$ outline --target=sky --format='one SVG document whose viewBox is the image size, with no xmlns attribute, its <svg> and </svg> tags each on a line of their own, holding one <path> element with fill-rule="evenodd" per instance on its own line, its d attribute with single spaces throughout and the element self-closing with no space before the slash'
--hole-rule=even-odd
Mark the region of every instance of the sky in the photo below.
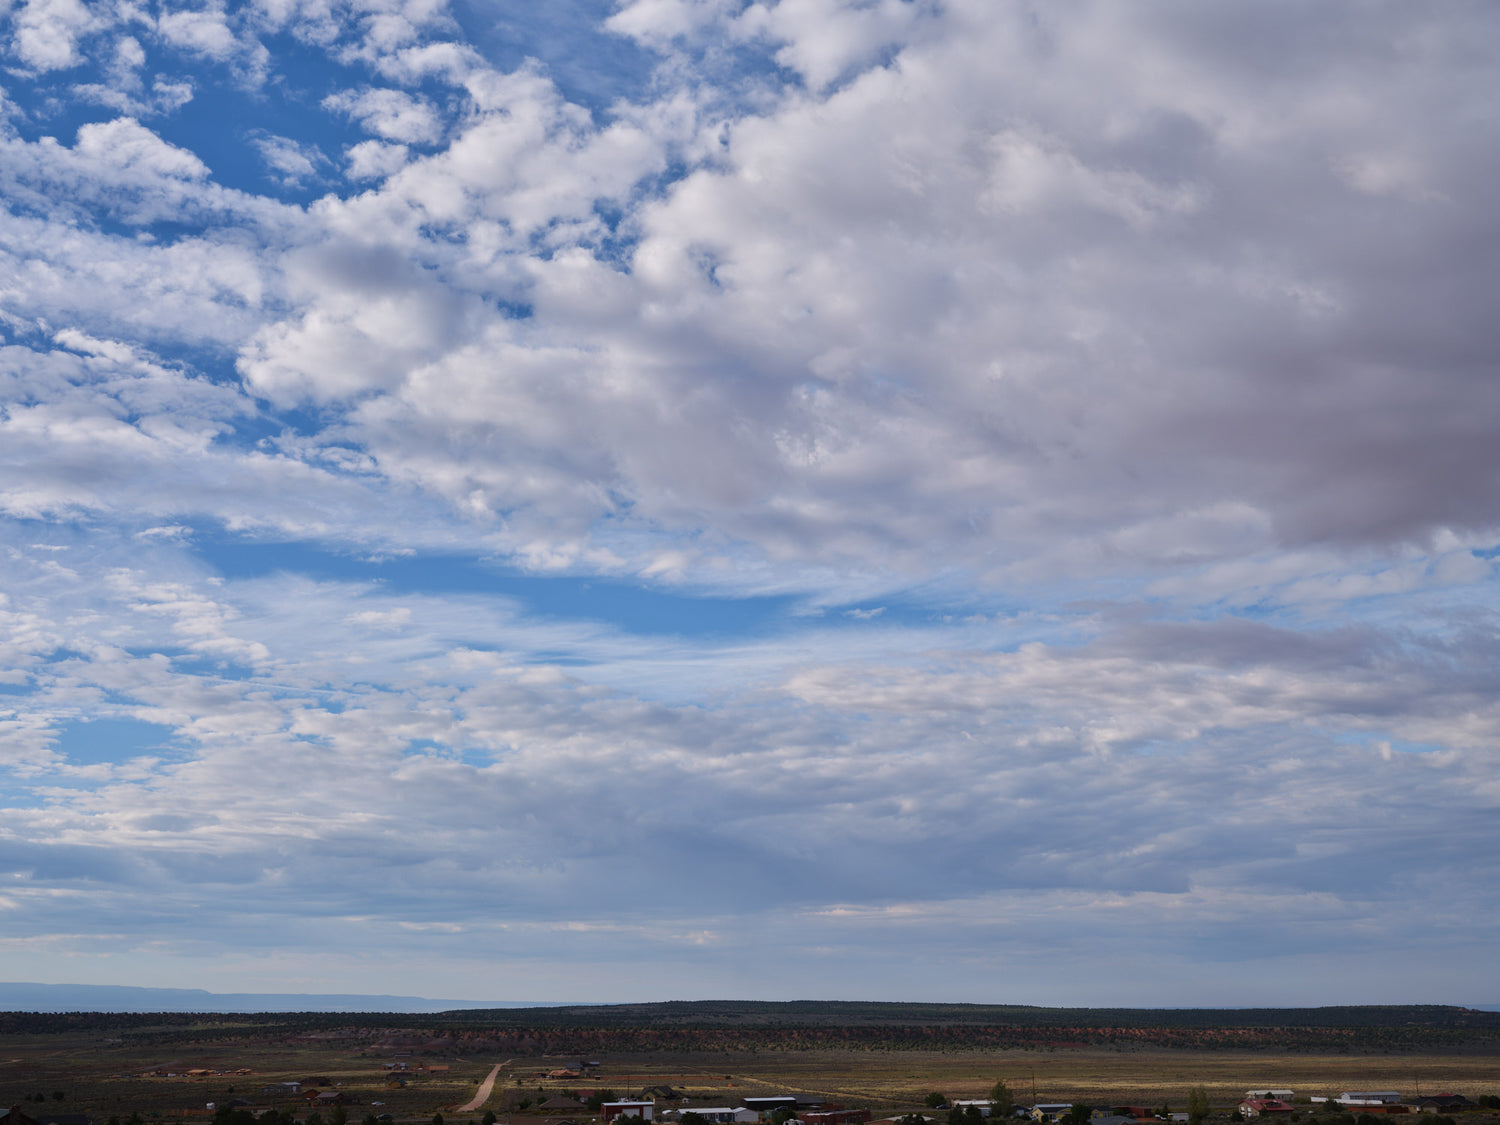
<svg viewBox="0 0 1500 1125">
<path fill-rule="evenodd" d="M 7 980 L 274 992 L 381 993 L 520 1001 L 819 998 L 1163 1006 L 1496 1002 L 1500 872 L 1500 210 L 1500 7 L 1476 2 L 960 0 L 0 0 L 0 948 Z"/>
</svg>

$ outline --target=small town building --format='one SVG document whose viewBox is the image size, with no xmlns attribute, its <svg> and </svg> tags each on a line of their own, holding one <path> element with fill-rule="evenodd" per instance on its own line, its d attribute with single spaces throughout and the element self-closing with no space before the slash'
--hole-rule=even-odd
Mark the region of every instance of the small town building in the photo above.
<svg viewBox="0 0 1500 1125">
<path fill-rule="evenodd" d="M 601 1107 L 602 1122 L 606 1125 L 617 1117 L 639 1117 L 644 1121 L 652 1121 L 655 1107 L 653 1102 L 645 1101 L 604 1102 Z"/>
<path fill-rule="evenodd" d="M 1341 1093 L 1337 1100 L 1340 1104 L 1349 1105 L 1366 1106 L 1388 1104 L 1401 1104 L 1403 1095 L 1396 1091 L 1351 1091 Z"/>
<path fill-rule="evenodd" d="M 748 1108 L 753 1109 L 760 1113 L 771 1113 L 778 1109 L 785 1108 L 794 1111 L 798 1108 L 798 1099 L 794 1096 L 780 1096 L 752 1097 L 744 1098 L 744 1105 Z"/>
<path fill-rule="evenodd" d="M 681 1110 L 681 1114 L 692 1113 L 701 1116 L 713 1125 L 732 1125 L 759 1121 L 759 1112 L 742 1106 L 738 1107 L 694 1107 Z"/>
<path fill-rule="evenodd" d="M 1071 1111 L 1072 1103 L 1048 1103 L 1042 1102 L 1031 1105 L 1029 1113 L 1033 1120 L 1040 1122 L 1056 1122 Z"/>
<path fill-rule="evenodd" d="M 1242 1115 L 1248 1118 L 1264 1116 L 1289 1115 L 1293 1112 L 1293 1106 L 1288 1102 L 1273 1098 L 1245 1098 L 1238 1104 L 1238 1108 Z"/>
</svg>

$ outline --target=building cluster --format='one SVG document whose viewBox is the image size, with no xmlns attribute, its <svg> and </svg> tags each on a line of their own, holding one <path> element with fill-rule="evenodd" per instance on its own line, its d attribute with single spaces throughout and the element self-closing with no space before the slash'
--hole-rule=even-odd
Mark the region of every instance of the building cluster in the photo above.
<svg viewBox="0 0 1500 1125">
<path fill-rule="evenodd" d="M 744 1125 L 774 1118 L 790 1125 L 794 1122 L 804 1125 L 867 1125 L 873 1117 L 868 1109 L 852 1109 L 820 1098 L 785 1095 L 744 1098 L 739 1106 L 685 1107 L 658 1111 L 655 1100 L 605 1102 L 601 1108 L 602 1122 L 606 1125 L 618 1118 L 639 1118 L 644 1122 L 668 1122 L 701 1121 L 711 1125 Z M 643 1096 L 658 1095 L 665 1089 L 665 1100 L 679 1101 L 683 1096 L 669 1088 L 653 1087 L 643 1092 Z"/>
<path fill-rule="evenodd" d="M 630 1122 L 705 1125 L 747 1125 L 775 1120 L 786 1125 L 867 1125 L 873 1117 L 868 1109 L 853 1109 L 816 1098 L 785 1096 L 744 1098 L 740 1105 L 660 1107 L 662 1102 L 681 1103 L 685 1096 L 665 1085 L 644 1089 L 638 1098 L 606 1102 L 601 1109 L 602 1124 Z M 1409 1098 L 1394 1090 L 1346 1091 L 1335 1097 L 1303 1098 L 1304 1103 L 1330 1103 L 1354 1113 L 1367 1113 L 1375 1116 L 1426 1113 L 1433 1114 L 1483 1108 L 1463 1095 L 1441 1094 Z M 1289 1117 L 1295 1112 L 1295 1091 L 1289 1088 L 1248 1089 L 1234 1108 L 1242 1119 Z M 1146 1106 L 1117 1105 L 1088 1107 L 1088 1125 L 1139 1125 L 1143 1122 L 1188 1122 L 1189 1113 L 1165 1111 Z M 1040 1101 L 1014 1107 L 1014 1117 L 1041 1125 L 1077 1121 L 1080 1110 L 1075 1102 Z M 928 1120 L 942 1120 L 942 1111 L 965 1111 L 970 1121 L 991 1116 L 992 1104 L 986 1099 L 958 1100 L 921 1113 Z M 584 1105 L 570 1099 L 553 1099 L 536 1107 L 547 1112 L 582 1110 Z"/>
<path fill-rule="evenodd" d="M 1440 1094 L 1407 1098 L 1399 1091 L 1384 1090 L 1380 1091 L 1346 1091 L 1336 1097 L 1312 1096 L 1306 1100 L 1311 1104 L 1332 1104 L 1356 1112 L 1379 1116 L 1419 1113 L 1448 1113 L 1482 1107 L 1462 1094 Z M 1295 1110 L 1293 1089 L 1284 1088 L 1249 1089 L 1235 1107 L 1243 1118 L 1290 1116 Z M 1089 1125 L 1129 1125 L 1133 1122 L 1162 1119 L 1163 1114 L 1148 1107 L 1116 1106 L 1090 1108 Z M 1073 1115 L 1074 1103 L 1054 1102 L 1039 1102 L 1029 1106 L 1017 1106 L 1015 1115 L 1041 1123 L 1056 1123 Z M 1188 1121 L 1188 1113 L 1167 1113 L 1165 1119 L 1171 1121 Z M 988 1103 L 958 1103 L 983 1105 Z"/>
</svg>

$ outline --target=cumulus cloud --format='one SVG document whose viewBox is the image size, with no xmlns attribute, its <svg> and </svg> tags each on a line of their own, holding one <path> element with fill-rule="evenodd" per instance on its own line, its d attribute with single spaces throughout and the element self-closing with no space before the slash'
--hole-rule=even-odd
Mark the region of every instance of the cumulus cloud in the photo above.
<svg viewBox="0 0 1500 1125">
<path fill-rule="evenodd" d="M 407 240 L 413 220 L 458 231 L 492 256 L 444 267 L 445 304 L 500 293 L 543 314 L 517 340 L 501 316 L 431 340 L 396 364 L 358 361 L 347 378 L 308 333 L 335 332 L 337 354 L 364 355 L 337 290 L 321 289 L 299 321 L 270 329 L 244 359 L 250 377 L 266 386 L 322 381 L 336 398 L 362 385 L 391 396 L 364 412 L 382 423 L 410 414 L 385 459 L 423 465 L 422 477 L 447 494 L 480 495 L 498 512 L 527 503 L 505 489 L 511 469 L 422 445 L 420 416 L 477 395 L 520 396 L 516 407 L 542 419 L 568 384 L 547 378 L 545 397 L 524 389 L 527 370 L 564 355 L 576 390 L 568 393 L 569 444 L 602 447 L 609 455 L 607 495 L 628 497 L 630 512 L 667 528 L 715 528 L 772 556 L 814 563 L 881 555 L 901 569 L 924 570 L 955 561 L 1021 578 L 1038 551 L 1044 568 L 1090 571 L 1131 543 L 1150 556 L 1167 547 L 1152 531 L 1175 519 L 1182 536 L 1210 544 L 1218 512 L 1240 512 L 1224 549 L 1417 541 L 1445 527 L 1486 534 L 1489 457 L 1471 420 L 1486 416 L 1485 389 L 1459 364 L 1423 375 L 1452 382 L 1398 437 L 1373 421 L 1412 385 L 1392 355 L 1452 348 L 1427 337 L 1427 321 L 1389 305 L 1397 278 L 1420 274 L 1468 308 L 1465 268 L 1438 248 L 1450 223 L 1484 225 L 1479 173 L 1459 136 L 1432 138 L 1412 100 L 1440 115 L 1439 103 L 1460 87 L 1433 86 L 1420 59 L 1336 114 L 1313 109 L 1334 93 L 1307 65 L 1280 73 L 1262 113 L 1238 72 L 1202 66 L 1202 56 L 1228 47 L 1229 28 L 1198 28 L 1199 42 L 1180 43 L 1143 17 L 1138 27 L 1099 12 L 1035 26 L 1016 10 L 955 6 L 882 67 L 871 67 L 819 101 L 790 97 L 779 109 L 735 121 L 710 162 L 656 196 L 646 196 L 628 228 L 628 269 L 604 257 L 598 209 L 628 199 L 670 154 L 695 152 L 693 116 L 638 113 L 598 129 L 525 76 L 470 78 L 468 88 L 482 110 L 446 151 L 397 174 L 381 191 L 329 208 L 334 225 L 383 224 Z M 1308 156 L 1357 137 L 1433 149 L 1428 178 L 1452 168 L 1430 196 L 1372 193 Z M 391 137 L 431 140 L 427 114 L 397 91 L 336 95 L 329 103 Z M 809 42 L 843 19 L 884 9 L 803 8 L 778 35 Z M 1097 57 L 1100 35 L 1133 36 L 1159 65 L 1145 76 L 1135 55 Z M 528 258 L 514 234 L 545 230 L 577 249 Z M 1445 445 L 1425 487 L 1406 473 L 1417 442 Z M 1067 74 L 1086 73 L 1107 114 L 1060 94 Z M 1372 224 L 1356 262 L 1344 221 L 1356 196 L 1364 201 L 1348 221 Z M 441 421 L 479 434 L 511 410 Z M 503 383 L 485 358 L 517 348 Z M 1414 223 L 1436 240 L 1391 239 Z M 1287 200 L 1272 211 L 1272 186 L 1284 181 Z M 596 505 L 594 517 L 615 520 L 615 505 Z"/>
<path fill-rule="evenodd" d="M 441 134 L 441 123 L 433 107 L 423 99 L 399 90 L 389 89 L 367 89 L 362 91 L 345 91 L 330 95 L 322 102 L 325 108 L 345 114 L 358 121 L 368 130 L 384 140 L 409 144 L 435 142 Z"/>
<path fill-rule="evenodd" d="M 163 12 L 156 21 L 156 32 L 166 41 L 172 45 L 218 61 L 227 61 L 236 51 L 237 45 L 235 36 L 228 23 L 226 12 L 219 5 L 208 5 L 200 8 L 184 8 Z"/>
<path fill-rule="evenodd" d="M 108 22 L 79 0 L 25 0 L 14 18 L 11 42 L 12 49 L 23 63 L 39 71 L 64 69 L 77 65 L 80 58 L 79 41 Z"/>
<path fill-rule="evenodd" d="M 355 180 L 377 179 L 390 175 L 404 166 L 408 158 L 408 149 L 406 145 L 388 144 L 380 141 L 370 140 L 351 146 L 346 154 L 348 177 Z"/>
</svg>

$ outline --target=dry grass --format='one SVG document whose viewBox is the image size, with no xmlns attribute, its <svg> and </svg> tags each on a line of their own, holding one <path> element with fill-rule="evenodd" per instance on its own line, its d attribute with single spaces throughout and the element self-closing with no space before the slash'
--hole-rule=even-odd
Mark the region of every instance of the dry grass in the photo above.
<svg viewBox="0 0 1500 1125">
<path fill-rule="evenodd" d="M 1231 1106 L 1249 1087 L 1289 1087 L 1304 1095 L 1362 1088 L 1392 1088 L 1408 1093 L 1500 1093 L 1500 1054 L 1317 1055 L 1096 1049 L 997 1053 L 821 1051 L 716 1055 L 610 1056 L 598 1080 L 547 1081 L 544 1073 L 568 1060 L 534 1058 L 517 1061 L 503 1070 L 488 1106 L 500 1110 L 505 1092 L 516 1098 L 609 1087 L 622 1094 L 661 1082 L 684 1090 L 695 1104 L 735 1104 L 746 1096 L 789 1093 L 815 1094 L 882 1112 L 918 1107 L 925 1093 L 939 1091 L 951 1098 L 983 1096 L 1002 1077 L 1021 1099 L 1080 1101 L 1097 1104 L 1183 1105 L 1189 1087 L 1204 1086 L 1217 1106 Z M 257 1100 L 260 1087 L 278 1081 L 325 1074 L 365 1103 L 348 1111 L 354 1123 L 367 1112 L 392 1112 L 399 1121 L 427 1121 L 435 1111 L 465 1103 L 497 1058 L 432 1058 L 453 1068 L 448 1075 L 417 1077 L 403 1090 L 388 1090 L 382 1065 L 392 1054 L 347 1044 L 269 1043 L 177 1045 L 161 1050 L 81 1034 L 0 1038 L 0 1105 L 23 1105 L 25 1095 L 63 1089 L 68 1098 L 47 1108 L 92 1114 L 100 1122 L 135 1111 L 171 1118 L 204 1113 L 204 1103 L 239 1096 Z M 250 1067 L 252 1076 L 199 1079 L 145 1079 L 123 1076 L 168 1062 L 181 1067 Z"/>
<path fill-rule="evenodd" d="M 1362 1088 L 1392 1088 L 1412 1093 L 1459 1092 L 1471 1095 L 1500 1091 L 1500 1059 L 1493 1055 L 1310 1056 L 1246 1052 L 1115 1051 L 1106 1048 L 1057 1051 L 947 1054 L 932 1052 L 808 1052 L 722 1056 L 689 1068 L 683 1059 L 616 1059 L 612 1070 L 626 1073 L 632 1086 L 668 1081 L 698 1100 L 777 1093 L 809 1093 L 883 1110 L 915 1106 L 932 1090 L 954 1098 L 983 1097 L 997 1079 L 1005 1079 L 1020 1100 L 1030 1100 L 1034 1087 L 1038 1100 L 1123 1104 L 1182 1103 L 1189 1087 L 1205 1087 L 1215 1104 L 1232 1105 L 1248 1088 L 1275 1086 L 1312 1094 Z M 612 1072 L 608 1078 L 611 1085 L 620 1081 Z"/>
</svg>

